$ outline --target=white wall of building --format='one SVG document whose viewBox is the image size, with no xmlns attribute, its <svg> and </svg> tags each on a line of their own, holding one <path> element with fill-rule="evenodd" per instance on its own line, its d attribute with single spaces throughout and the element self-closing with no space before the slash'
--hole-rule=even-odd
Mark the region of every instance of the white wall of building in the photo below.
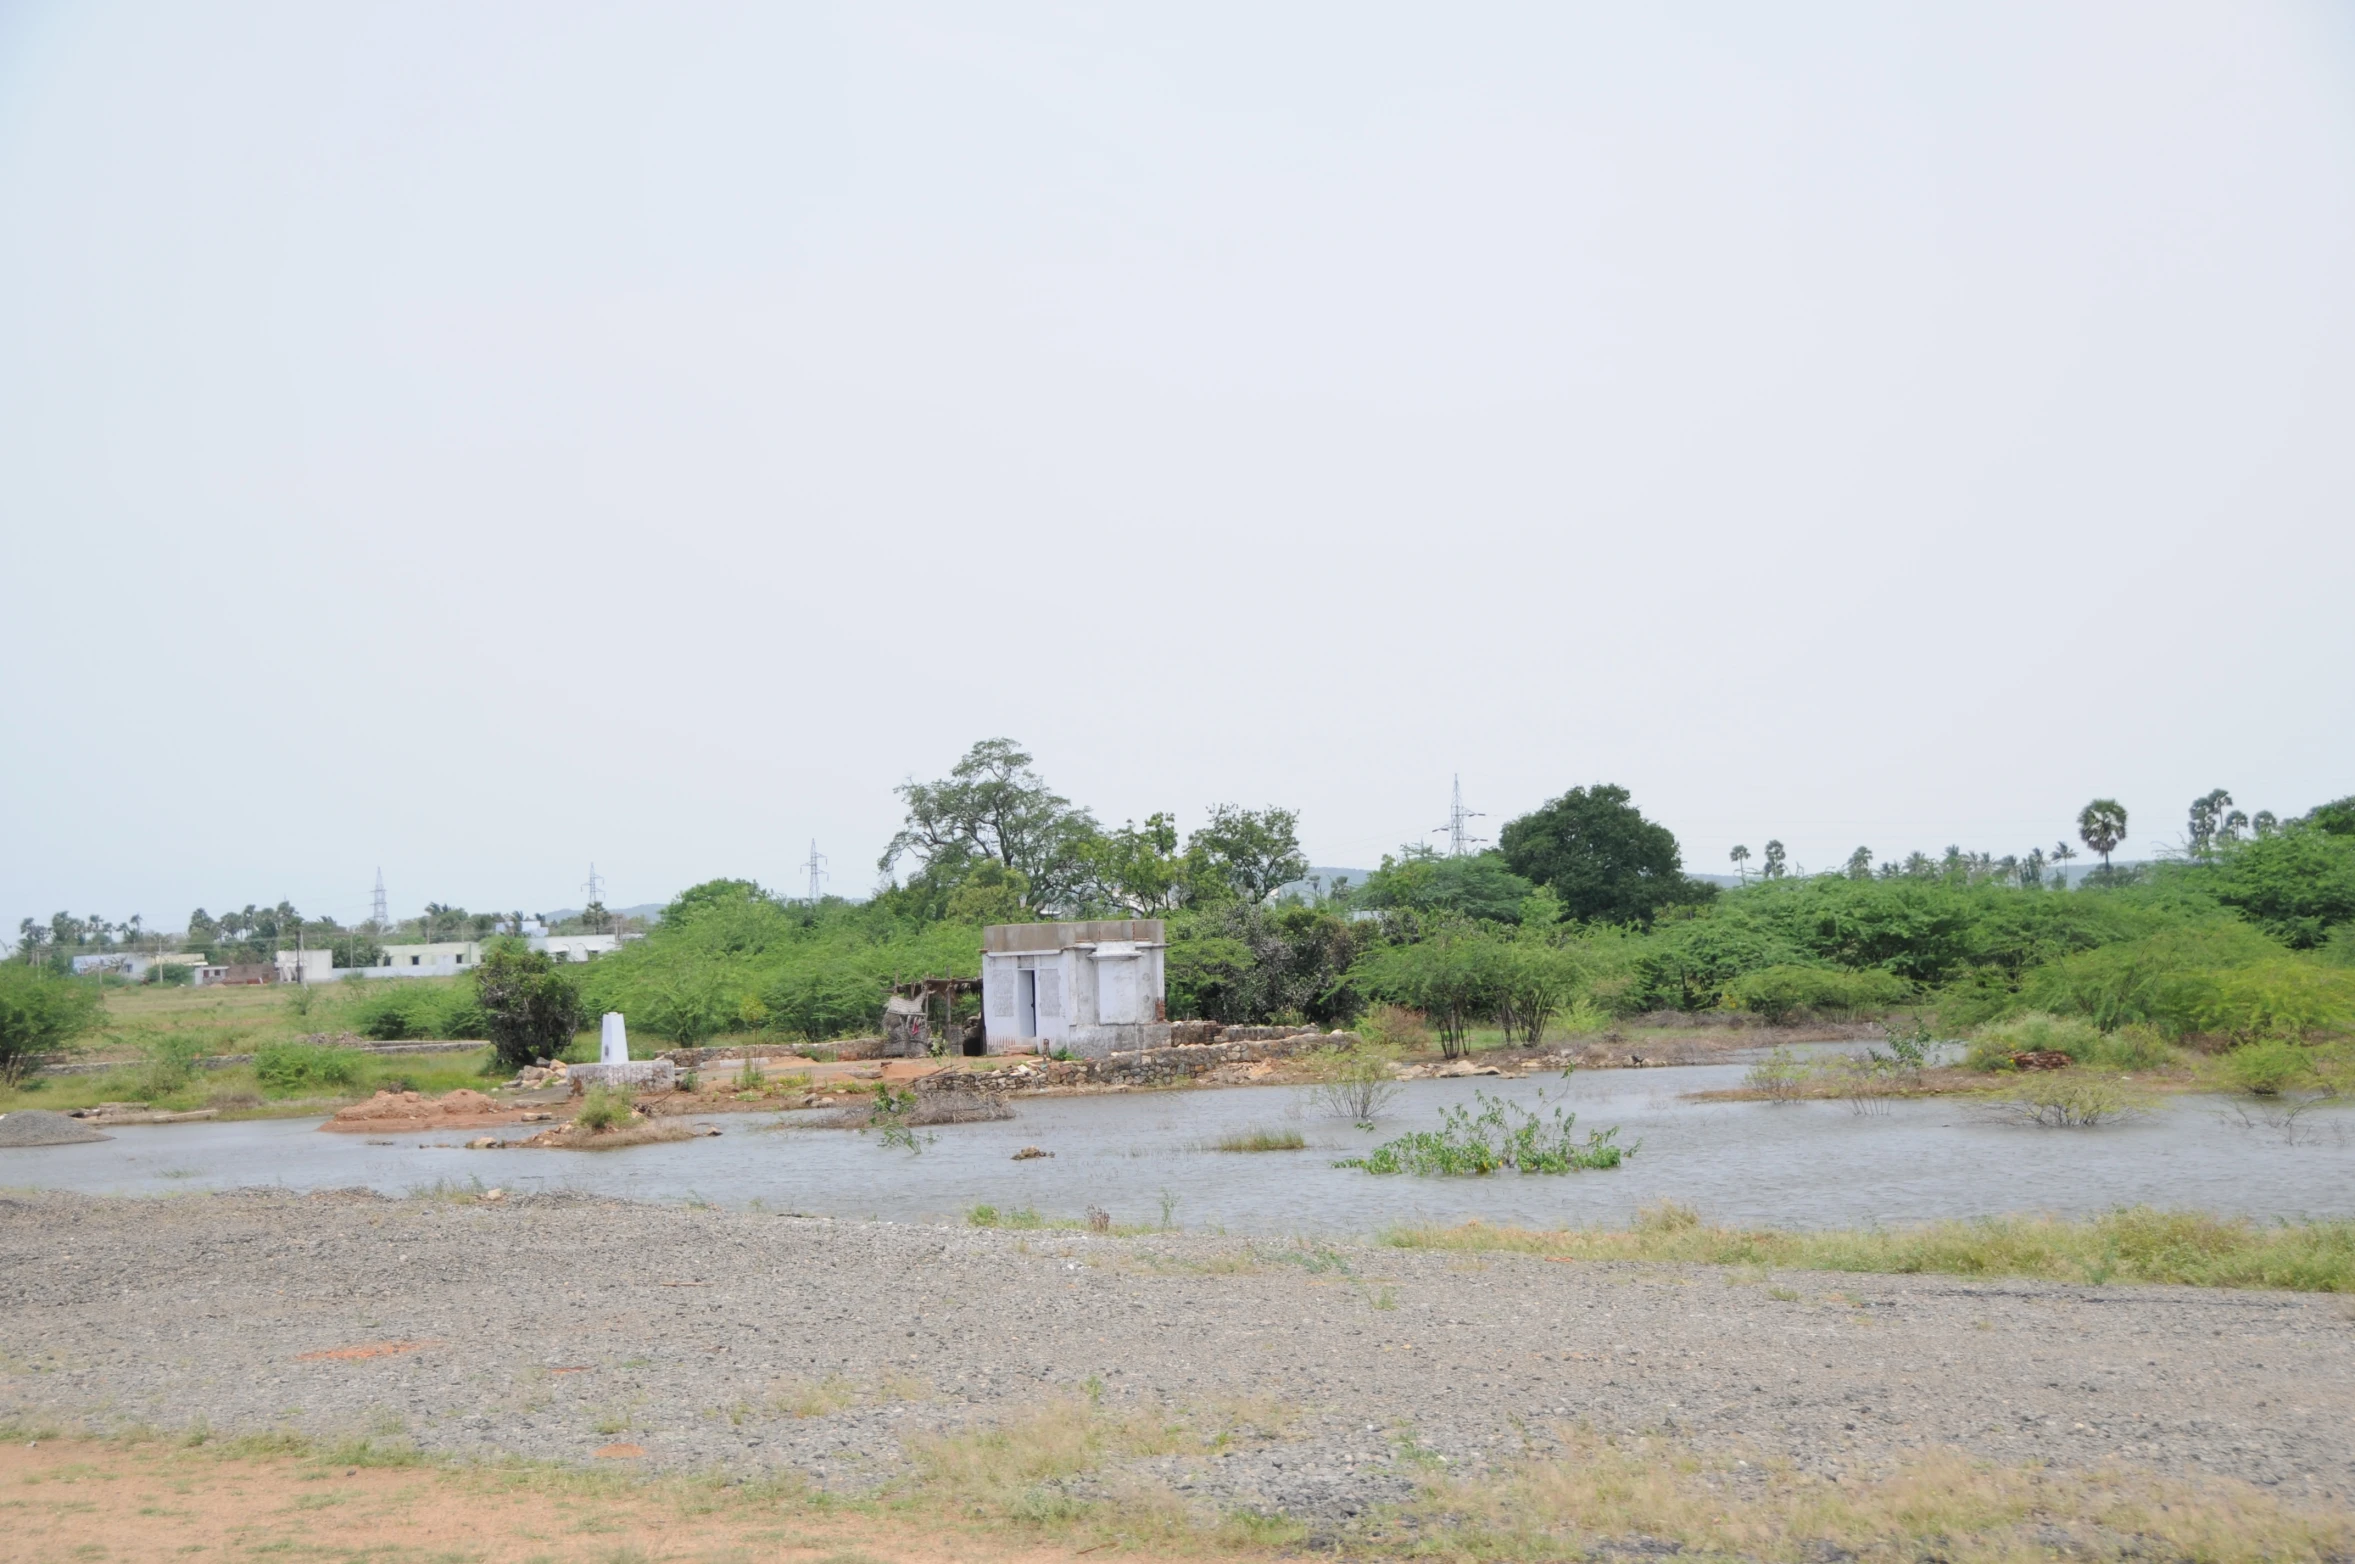
<svg viewBox="0 0 2355 1564">
<path fill-rule="evenodd" d="M 584 962 L 617 950 L 620 942 L 618 936 L 611 934 L 576 934 L 572 935 L 539 935 L 527 937 L 530 948 L 547 953 L 554 959 L 570 963 Z"/>
<path fill-rule="evenodd" d="M 983 963 L 983 1015 L 990 1052 L 1065 1050 L 1083 1057 L 1153 1045 L 1166 1039 L 1165 945 L 1158 920 L 1121 920 L 1105 922 L 995 926 L 985 931 Z"/>
</svg>

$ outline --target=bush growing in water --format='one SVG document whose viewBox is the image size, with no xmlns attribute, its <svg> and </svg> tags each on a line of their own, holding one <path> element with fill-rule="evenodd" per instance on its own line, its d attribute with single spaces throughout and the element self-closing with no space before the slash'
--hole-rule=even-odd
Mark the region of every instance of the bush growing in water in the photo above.
<svg viewBox="0 0 2355 1564">
<path fill-rule="evenodd" d="M 1756 1061 L 1746 1075 L 1746 1085 L 1765 1093 L 1770 1099 L 1778 1102 L 1795 1100 L 1802 1095 L 1809 1067 L 1787 1047 L 1778 1045 L 1763 1059 Z"/>
<path fill-rule="evenodd" d="M 1477 1114 L 1459 1105 L 1444 1109 L 1440 1130 L 1412 1133 L 1379 1146 L 1365 1157 L 1339 1160 L 1335 1167 L 1359 1168 L 1374 1174 L 1486 1175 L 1509 1167 L 1524 1173 L 1560 1174 L 1582 1169 L 1617 1167 L 1639 1148 L 1616 1144 L 1617 1128 L 1591 1132 L 1583 1144 L 1574 1138 L 1575 1115 L 1557 1104 L 1548 1116 L 1476 1091 Z"/>
<path fill-rule="evenodd" d="M 1318 1063 L 1322 1079 L 1314 1091 L 1315 1100 L 1330 1114 L 1369 1125 L 1401 1089 L 1390 1077 L 1387 1064 L 1378 1056 L 1355 1052 L 1335 1055 Z"/>
<path fill-rule="evenodd" d="M 302 1043 L 264 1044 L 256 1050 L 254 1066 L 257 1079 L 267 1091 L 284 1094 L 311 1088 L 348 1088 L 357 1084 L 361 1072 L 360 1059 L 349 1050 Z"/>
<path fill-rule="evenodd" d="M 2122 1088 L 2105 1079 L 2068 1072 L 2037 1072 L 2028 1076 L 2006 1101 L 2008 1111 L 2027 1122 L 2046 1127 L 2088 1127 L 2129 1115 L 2137 1106 Z"/>
</svg>

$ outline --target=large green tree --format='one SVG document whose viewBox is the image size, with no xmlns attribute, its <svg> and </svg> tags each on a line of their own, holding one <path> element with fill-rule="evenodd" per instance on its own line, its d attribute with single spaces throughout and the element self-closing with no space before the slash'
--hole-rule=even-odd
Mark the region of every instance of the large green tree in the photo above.
<svg viewBox="0 0 2355 1564">
<path fill-rule="evenodd" d="M 586 1019 L 576 984 L 546 953 L 530 950 L 521 939 L 506 937 L 490 943 L 474 976 L 477 1003 L 481 1007 L 499 1064 L 509 1070 L 519 1069 L 539 1059 L 560 1056 Z"/>
<path fill-rule="evenodd" d="M 1011 740 L 998 737 L 975 744 L 944 779 L 927 783 L 909 781 L 896 789 L 906 806 L 906 819 L 878 863 L 888 875 L 903 857 L 913 858 L 928 871 L 948 871 L 977 859 L 990 859 L 1022 876 L 1028 907 L 1035 911 L 1071 906 L 1085 898 L 1095 843 L 1101 834 L 1092 815 L 1055 793 L 1032 767 L 1032 757 Z"/>
<path fill-rule="evenodd" d="M 1280 886 L 1305 877 L 1310 866 L 1297 841 L 1297 811 L 1275 807 L 1254 811 L 1222 804 L 1213 809 L 1208 822 L 1189 837 L 1188 856 L 1209 869 L 1238 897 L 1253 904 L 1264 903 Z"/>
<path fill-rule="evenodd" d="M 1397 857 L 1385 855 L 1381 865 L 1351 897 L 1352 904 L 1368 908 L 1424 914 L 1451 913 L 1483 921 L 1517 923 L 1533 887 L 1530 881 L 1511 871 L 1501 853 L 1493 851 L 1450 857 L 1424 847 L 1408 847 Z"/>
<path fill-rule="evenodd" d="M 1626 923 L 1649 923 L 1662 907 L 1705 900 L 1713 889 L 1684 875 L 1677 840 L 1667 828 L 1646 819 L 1632 804 L 1627 788 L 1601 784 L 1573 789 L 1536 810 L 1504 825 L 1498 843 L 1508 868 L 1526 880 L 1552 888 L 1569 918 Z"/>
</svg>

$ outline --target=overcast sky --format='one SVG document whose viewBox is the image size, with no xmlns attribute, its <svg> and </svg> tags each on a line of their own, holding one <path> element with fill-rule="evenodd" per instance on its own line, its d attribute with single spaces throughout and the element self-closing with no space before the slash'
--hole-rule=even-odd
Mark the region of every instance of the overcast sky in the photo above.
<svg viewBox="0 0 2355 1564">
<path fill-rule="evenodd" d="M 2286 815 L 2355 785 L 2355 12 L 2343 5 L 1215 5 L 15 4 L 0 24 L 0 917 L 92 912 L 177 927 L 190 907 L 277 901 L 356 919 L 381 865 L 395 911 L 575 905 L 592 859 L 619 906 L 725 874 L 791 886 L 814 838 L 841 892 L 871 889 L 903 778 L 939 776 L 973 739 L 1006 734 L 1106 821 L 1227 802 L 1294 805 L 1316 862 L 1363 865 L 1444 823 L 1452 773 L 1488 829 L 1577 783 L 1622 782 L 1705 872 L 1777 835 L 1811 868 L 1852 850 L 2050 847 L 2094 794 L 2128 804 L 2131 858 L 2179 837 L 2187 801 L 2213 786 Z"/>
</svg>

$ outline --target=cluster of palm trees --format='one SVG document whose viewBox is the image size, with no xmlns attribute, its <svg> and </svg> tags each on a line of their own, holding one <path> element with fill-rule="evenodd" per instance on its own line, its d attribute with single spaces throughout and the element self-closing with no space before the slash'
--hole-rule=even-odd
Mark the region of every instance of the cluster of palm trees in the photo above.
<svg viewBox="0 0 2355 1564">
<path fill-rule="evenodd" d="M 145 934 L 142 916 L 136 914 L 118 924 L 96 914 L 80 918 L 60 910 L 44 924 L 28 917 L 20 921 L 18 949 L 30 962 L 42 950 L 109 950 L 118 944 L 135 945 Z"/>
</svg>

